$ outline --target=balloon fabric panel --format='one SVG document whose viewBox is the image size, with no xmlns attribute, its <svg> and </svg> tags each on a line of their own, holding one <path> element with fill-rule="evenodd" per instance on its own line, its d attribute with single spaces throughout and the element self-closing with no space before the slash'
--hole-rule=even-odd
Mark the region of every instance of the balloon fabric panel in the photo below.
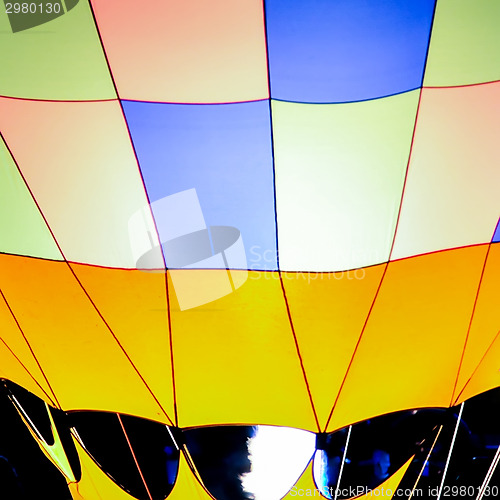
<svg viewBox="0 0 500 500">
<path fill-rule="evenodd" d="M 332 395 L 338 393 L 371 304 L 376 294 L 385 266 L 380 265 L 367 268 L 334 273 L 306 272 L 283 272 L 283 281 L 289 306 L 310 388 L 320 424 L 323 427 L 327 421 L 332 405 Z"/>
<path fill-rule="evenodd" d="M 274 147 L 276 178 L 276 204 L 280 265 L 283 270 L 304 271 L 341 271 L 380 263 L 388 260 L 395 230 L 412 139 L 419 93 L 417 91 L 366 102 L 329 105 L 293 104 L 273 101 Z"/>
<path fill-rule="evenodd" d="M 1 357 L 4 374 L 13 381 L 21 385 L 51 404 L 55 404 L 52 392 L 36 359 L 31 352 L 30 347 L 23 334 L 18 324 L 9 303 L 7 302 L 2 289 L 0 300 L 0 321 L 2 336 L 0 346 L 2 353 Z M 8 366 L 12 367 L 12 376 L 8 368 Z"/>
<path fill-rule="evenodd" d="M 220 225 L 236 227 L 241 233 L 248 263 L 250 269 L 276 270 L 276 234 L 274 214 L 273 168 L 270 135 L 269 104 L 265 101 L 251 103 L 216 105 L 183 105 L 124 102 L 124 108 L 150 200 L 154 201 L 184 190 L 195 188 L 207 226 Z M 160 239 L 163 240 L 160 228 Z"/>
<path fill-rule="evenodd" d="M 130 216 L 148 203 L 120 105 L 117 101 L 84 103 L 34 101 L 11 99 L 0 99 L 0 125 L 5 140 L 19 164 L 20 168 L 66 259 L 73 261 L 112 267 L 134 268 L 135 262 L 132 255 L 128 227 Z"/>
<path fill-rule="evenodd" d="M 67 263 L 5 255 L 0 255 L 2 282 L 2 291 L 45 373 L 62 407 L 66 409 L 108 409 L 168 422 L 168 419 L 152 396 L 127 357 L 73 275 Z"/>
<path fill-rule="evenodd" d="M 344 384 L 336 401 L 328 429 L 340 428 L 353 421 L 359 421 L 378 415 L 409 408 L 430 407 L 447 407 L 450 403 L 470 320 L 473 313 L 473 306 L 480 280 L 488 245 L 481 245 L 466 248 L 434 253 L 389 263 L 381 286 L 353 357 L 353 362 L 346 374 Z M 361 397 L 363 404 L 358 404 Z"/>
<path fill-rule="evenodd" d="M 378 98 L 415 89 L 421 86 L 434 7 L 434 0 L 425 0 L 417 2 L 400 2 L 396 0 L 387 0 L 372 3 L 361 0 L 319 1 L 313 2 L 270 0 L 265 2 L 270 70 L 271 98 L 295 102 L 326 103 L 356 101 Z"/>
<path fill-rule="evenodd" d="M 7 147 L 0 137 L 0 209 L 2 213 L 10 212 L 11 216 L 0 219 L 0 231 L 2 235 L 2 251 L 8 253 L 31 256 L 62 261 L 62 257 L 45 222 L 38 209 Z"/>
<path fill-rule="evenodd" d="M 415 136 L 392 258 L 394 259 L 443 249 L 490 242 L 499 216 L 498 189 L 500 182 L 500 170 L 498 166 L 498 137 L 500 133 L 500 82 L 482 85 L 445 89 L 424 89 L 418 115 Z"/>
<path fill-rule="evenodd" d="M 459 86 L 496 81 L 500 79 L 500 52 L 498 48 L 500 41 L 500 33 L 498 29 L 498 18 L 500 14 L 500 3 L 486 0 L 468 1 L 438 0 L 424 82 L 424 86 L 429 87 Z"/>
<path fill-rule="evenodd" d="M 135 0 L 121 0 L 118 8 L 107 0 L 92 0 L 92 5 L 119 94 L 122 99 L 162 102 L 195 103 L 241 102 L 268 98 L 265 35 L 261 0 L 220 0 L 208 2 L 201 0 L 188 0 L 180 2 L 152 2 L 139 8 Z"/>
<path fill-rule="evenodd" d="M 179 420 L 181 426 L 230 423 L 247 424 L 258 421 L 274 424 L 285 423 L 293 427 L 312 429 L 317 429 L 312 409 L 284 301 L 278 273 L 250 271 L 247 281 L 238 291 L 220 299 L 218 303 L 211 302 L 196 308 L 181 311 L 172 304 L 172 331 Z M 176 272 L 193 274 L 196 283 L 196 276 L 207 272 L 224 274 L 225 270 L 205 270 L 185 269 Z"/>
<path fill-rule="evenodd" d="M 491 244 L 484 265 L 481 282 L 474 307 L 474 315 L 470 324 L 466 347 L 461 365 L 460 373 L 456 384 L 455 397 L 464 387 L 469 396 L 474 389 L 466 385 L 471 377 L 475 379 L 473 384 L 477 393 L 494 387 L 494 380 L 495 362 L 492 354 L 488 354 L 489 361 L 485 361 L 484 368 L 480 368 L 483 380 L 478 376 L 476 381 L 474 374 L 475 369 L 482 364 L 482 358 L 487 352 L 490 346 L 498 344 L 498 298 L 500 294 L 500 282 L 498 278 L 500 270 L 500 244 Z M 490 374 L 491 380 L 486 386 L 481 387 L 488 379 L 485 374 Z"/>
<path fill-rule="evenodd" d="M 71 12 L 49 22 L 19 33 L 9 33 L 10 29 L 9 22 L 6 15 L 0 16 L 0 28 L 2 48 L 0 52 L 0 66 L 2 70 L 2 77 L 0 83 L 0 95 L 21 98 L 55 100 L 85 100 L 114 99 L 116 95 L 88 2 L 80 1 Z"/>
</svg>

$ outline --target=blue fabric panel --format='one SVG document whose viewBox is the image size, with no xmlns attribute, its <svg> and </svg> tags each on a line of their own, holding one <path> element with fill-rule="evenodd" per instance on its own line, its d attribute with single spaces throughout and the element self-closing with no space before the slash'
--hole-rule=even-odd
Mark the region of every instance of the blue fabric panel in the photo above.
<svg viewBox="0 0 500 500">
<path fill-rule="evenodd" d="M 225 225 L 235 227 L 241 231 L 249 269 L 276 270 L 276 241 L 272 152 L 268 101 L 228 104 L 198 105 L 151 103 L 123 101 L 124 109 L 138 157 L 148 194 L 151 202 L 188 189 L 196 189 L 202 212 L 207 226 Z"/>
<path fill-rule="evenodd" d="M 323 103 L 356 101 L 370 99 L 404 92 L 421 86 L 434 9 L 435 0 L 265 0 L 270 69 L 271 93 L 273 98 L 298 102 Z"/>
<path fill-rule="evenodd" d="M 492 243 L 495 243 L 500 242 L 500 218 L 497 224 L 495 232 L 493 236 Z"/>
</svg>

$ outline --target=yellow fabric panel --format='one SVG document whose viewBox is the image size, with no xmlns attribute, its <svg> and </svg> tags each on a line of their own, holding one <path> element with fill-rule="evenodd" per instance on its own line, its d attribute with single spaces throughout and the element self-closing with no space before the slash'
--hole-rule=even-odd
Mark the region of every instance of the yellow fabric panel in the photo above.
<svg viewBox="0 0 500 500">
<path fill-rule="evenodd" d="M 306 492 L 310 491 L 314 492 L 316 488 L 313 477 L 313 461 L 311 460 L 308 466 L 292 489 L 288 493 L 284 498 L 288 500 L 289 499 L 295 497 L 301 497 L 306 495 Z"/>
<path fill-rule="evenodd" d="M 320 426 L 325 427 L 332 405 L 333 398 L 338 392 L 382 275 L 385 264 L 373 267 L 340 273 L 283 273 L 284 282 L 293 322 L 297 336 Z"/>
<path fill-rule="evenodd" d="M 99 310 L 125 350 L 132 358 L 135 365 L 171 419 L 174 420 L 174 406 L 167 304 L 166 297 L 166 282 L 164 273 L 152 273 L 133 270 L 102 268 L 84 265 L 72 264 L 72 267 Z"/>
<path fill-rule="evenodd" d="M 213 302 L 191 309 L 180 311 L 176 304 L 172 303 L 172 321 L 173 347 L 179 418 L 180 427 L 216 424 L 258 424 L 281 425 L 312 430 L 317 430 L 302 373 L 281 289 L 278 273 L 250 271 L 246 282 L 234 292 Z M 201 281 L 206 273 L 226 273 L 226 270 L 185 270 L 186 273 L 199 274 Z"/>
<path fill-rule="evenodd" d="M 364 495 L 357 497 L 360 500 L 366 499 L 381 498 L 392 499 L 403 477 L 412 461 L 414 457 L 411 457 L 405 464 L 382 484 L 377 488 L 376 488 Z"/>
<path fill-rule="evenodd" d="M 488 256 L 473 319 L 457 385 L 456 396 L 474 371 L 499 331 L 500 325 L 500 243 L 491 245 Z M 500 380 L 498 376 L 489 381 L 485 380 L 486 385 L 484 391 L 500 384 Z M 498 364 L 500 369 L 500 361 Z"/>
<path fill-rule="evenodd" d="M 434 253 L 390 263 L 382 286 L 331 420 L 328 429 L 333 430 L 374 416 L 411 408 L 449 406 L 482 268 L 488 244 Z"/>
<path fill-rule="evenodd" d="M 38 395 L 39 391 L 42 395 L 41 398 L 54 405 L 54 401 L 48 400 L 47 395 L 52 398 L 53 395 L 34 357 L 20 331 L 4 299 L 0 296 L 0 332 L 1 339 L 0 346 L 2 349 L 2 362 L 0 362 L 0 368 L 5 375 L 2 376 L 22 386 Z M 27 386 L 14 379 L 26 380 Z M 40 390 L 40 387 L 47 393 L 46 395 Z M 33 391 L 33 386 L 36 387 L 36 392 Z M 39 387 L 34 381 L 35 380 L 40 386 Z"/>
<path fill-rule="evenodd" d="M 75 444 L 80 460 L 82 472 L 82 476 L 80 481 L 76 483 L 69 483 L 70 491 L 74 500 L 130 500 L 134 498 L 119 487 L 99 468 L 86 452 L 77 440 L 74 439 Z"/>
<path fill-rule="evenodd" d="M 116 485 L 94 462 L 79 443 L 78 441 L 74 440 L 78 453 L 82 470 L 82 479 L 77 483 L 69 483 L 69 487 L 74 500 L 129 500 L 134 498 Z M 181 453 L 177 478 L 173 489 L 168 498 L 170 500 L 210 500 L 211 496 L 207 494 L 187 465 L 186 461 Z"/>
<path fill-rule="evenodd" d="M 231 293 L 232 289 L 229 277 L 229 271 L 223 272 L 215 272 L 209 271 L 193 273 L 187 273 L 183 270 L 171 270 L 169 274 L 172 285 L 172 303 L 175 301 L 179 306 L 180 310 L 190 309 L 209 302 Z"/>
<path fill-rule="evenodd" d="M 167 498 L 170 500 L 209 500 L 212 498 L 206 491 L 203 486 L 199 483 L 194 474 L 190 469 L 182 453 L 181 452 L 178 475 L 174 487 L 171 493 Z"/>
<path fill-rule="evenodd" d="M 115 411 L 167 422 L 165 417 L 77 283 L 66 263 L 6 255 L 0 255 L 0 273 L 2 280 L 3 291 L 38 359 L 63 409 L 98 409 L 104 411 Z"/>
</svg>

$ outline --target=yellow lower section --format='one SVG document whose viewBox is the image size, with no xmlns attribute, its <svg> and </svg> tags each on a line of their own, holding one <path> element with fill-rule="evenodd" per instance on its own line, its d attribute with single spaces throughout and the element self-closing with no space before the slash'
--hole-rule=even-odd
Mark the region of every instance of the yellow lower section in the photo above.
<svg viewBox="0 0 500 500">
<path fill-rule="evenodd" d="M 307 491 L 313 492 L 316 490 L 316 486 L 314 482 L 313 475 L 313 463 L 312 459 L 308 466 L 295 485 L 291 489 L 288 493 L 284 498 L 288 500 L 291 498 L 305 496 Z"/>
<path fill-rule="evenodd" d="M 0 296 L 0 329 L 1 333 L 0 346 L 0 377 L 8 379 L 22 386 L 51 404 L 55 404 L 51 390 L 46 381 L 22 334 L 4 298 Z"/>
<path fill-rule="evenodd" d="M 241 286 L 222 298 L 183 311 L 176 300 L 173 283 L 169 280 L 171 330 L 179 427 L 215 424 L 262 424 L 281 425 L 318 431 L 309 394 L 323 428 L 340 390 L 339 397 L 328 427 L 330 431 L 373 416 L 404 409 L 450 405 L 488 246 L 480 245 L 413 257 L 390 263 L 377 295 L 385 264 L 343 273 L 281 273 L 249 271 L 231 271 L 234 280 L 246 278 Z M 99 315 L 65 263 L 1 254 L 0 259 L 1 287 L 19 327 L 5 303 L 0 304 L 0 375 L 19 384 L 48 401 L 35 380 L 50 394 L 37 362 L 41 366 L 64 410 L 84 409 L 122 412 L 162 422 L 175 418 L 165 275 L 71 264 L 75 272 L 97 307 Z M 490 249 L 455 397 L 472 377 L 460 400 L 500 385 L 494 347 L 477 368 L 499 329 L 500 244 L 493 244 Z M 184 270 L 193 283 L 208 271 Z M 18 330 L 23 330 L 36 359 Z M 211 270 L 211 274 L 227 274 L 227 270 Z M 4 343 L 15 352 L 18 362 Z"/>
<path fill-rule="evenodd" d="M 131 500 L 134 498 L 118 486 L 100 469 L 76 440 L 74 440 L 76 445 L 82 468 L 82 479 L 77 483 L 69 483 L 69 487 L 74 500 Z M 197 480 L 194 475 L 190 470 L 184 458 L 181 454 L 177 479 L 174 488 L 168 497 L 169 500 L 208 500 L 211 498 Z"/>
<path fill-rule="evenodd" d="M 77 483 L 69 483 L 70 491 L 74 500 L 131 500 L 134 498 L 119 487 L 100 469 L 81 446 L 78 441 L 74 440 L 80 460 L 82 471 L 82 479 Z"/>
<path fill-rule="evenodd" d="M 190 469 L 183 455 L 181 453 L 181 458 L 179 464 L 179 470 L 176 482 L 174 488 L 168 498 L 170 500 L 209 500 L 212 498 L 206 491 L 203 486 L 199 483 L 194 474 Z"/>
<path fill-rule="evenodd" d="M 321 427 L 325 425 L 332 407 L 334 397 L 338 392 L 381 278 L 385 264 L 368 268 L 338 273 L 283 273 L 284 283 L 289 304 L 303 359 L 307 372 L 309 384 Z"/>
<path fill-rule="evenodd" d="M 488 245 L 484 245 L 419 256 L 390 263 L 367 324 L 328 427 L 329 431 L 379 415 L 401 410 L 425 407 L 446 407 L 450 405 L 475 299 Z M 498 322 L 500 310 L 492 306 L 487 313 Z"/>
<path fill-rule="evenodd" d="M 252 271 L 248 273 L 248 280 L 234 292 L 220 299 L 192 309 L 182 310 L 172 305 L 172 327 L 174 360 L 180 427 L 200 425 L 237 423 L 242 424 L 262 423 L 317 430 L 314 419 L 289 320 L 278 274 Z M 198 271 L 185 270 L 195 276 Z M 202 276 L 210 271 L 201 271 Z"/>
<path fill-rule="evenodd" d="M 126 341 L 129 337 L 131 318 L 135 309 L 147 307 L 150 297 L 139 292 L 131 294 L 129 288 L 135 284 L 128 282 L 128 287 L 122 286 L 125 280 L 122 274 L 130 271 L 121 271 L 115 274 L 105 269 L 93 269 L 99 276 L 100 290 L 94 294 L 97 307 L 101 308 L 100 293 L 109 290 L 108 299 L 121 306 L 122 319 L 115 321 L 115 310 L 102 305 L 101 313 L 116 336 L 124 345 L 131 346 L 126 355 L 76 280 L 66 263 L 0 254 L 0 273 L 2 290 L 8 302 L 49 381 L 63 409 L 96 409 L 122 412 L 166 422 L 167 418 L 142 381 L 130 361 L 140 357 L 150 338 L 144 330 L 138 329 L 134 334 L 137 344 L 142 349 L 134 349 L 132 343 Z M 165 351 L 163 356 L 164 362 L 154 371 L 161 371 L 165 379 L 170 379 L 169 352 Z M 0 328 L 14 328 L 8 317 Z M 150 344 L 151 360 L 157 355 L 156 346 Z M 166 334 L 164 329 L 152 333 L 165 339 Z M 144 283 L 137 272 L 135 282 L 139 285 Z M 167 400 L 163 406 L 168 407 L 171 401 Z"/>
</svg>

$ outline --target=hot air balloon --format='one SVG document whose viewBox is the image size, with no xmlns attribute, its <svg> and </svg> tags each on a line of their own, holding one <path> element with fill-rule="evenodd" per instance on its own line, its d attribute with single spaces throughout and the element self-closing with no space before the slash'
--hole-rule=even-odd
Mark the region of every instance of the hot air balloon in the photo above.
<svg viewBox="0 0 500 500">
<path fill-rule="evenodd" d="M 90 500 L 162 499 L 277 500 L 286 496 L 314 496 L 334 499 L 372 496 L 485 498 L 498 495 L 500 450 L 500 227 L 498 138 L 500 134 L 500 4 L 489 0 L 316 0 L 200 0 L 172 1 L 47 0 L 5 2 L 0 17 L 0 374 L 5 450 L 0 440 L 0 463 L 17 495 L 51 489 L 25 466 L 34 457 L 54 475 L 51 497 Z"/>
</svg>

